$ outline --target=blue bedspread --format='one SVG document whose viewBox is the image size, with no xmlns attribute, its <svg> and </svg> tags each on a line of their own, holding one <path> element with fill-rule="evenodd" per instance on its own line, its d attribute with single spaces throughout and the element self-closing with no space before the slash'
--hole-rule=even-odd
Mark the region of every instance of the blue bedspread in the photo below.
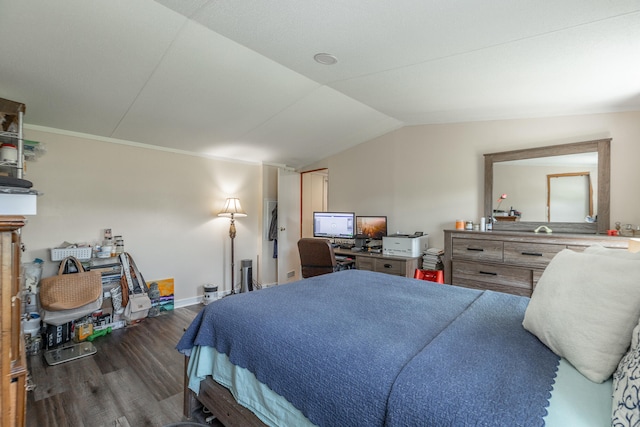
<svg viewBox="0 0 640 427">
<path fill-rule="evenodd" d="M 254 373 L 257 378 L 302 411 L 313 423 L 323 426 L 485 425 L 541 425 L 559 359 L 520 325 L 528 298 L 440 285 L 353 269 L 254 292 L 228 297 L 208 305 L 194 320 L 178 344 L 177 349 L 187 354 L 194 345 L 210 346 L 229 356 L 231 362 Z"/>
</svg>

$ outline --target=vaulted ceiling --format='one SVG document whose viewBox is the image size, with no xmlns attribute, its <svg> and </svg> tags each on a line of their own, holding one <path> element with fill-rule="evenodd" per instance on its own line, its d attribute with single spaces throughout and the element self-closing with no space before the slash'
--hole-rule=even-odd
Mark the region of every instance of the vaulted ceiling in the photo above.
<svg viewBox="0 0 640 427">
<path fill-rule="evenodd" d="M 109 0 L 0 0 L 0 96 L 27 104 L 26 124 L 152 145 L 199 155 L 300 167 L 406 125 L 534 117 L 633 110 L 640 110 L 640 0 L 500 0 L 488 1 L 466 0 L 275 0 Z M 323 65 L 313 60 L 316 53 L 328 53 L 338 58 L 335 65 Z"/>
</svg>

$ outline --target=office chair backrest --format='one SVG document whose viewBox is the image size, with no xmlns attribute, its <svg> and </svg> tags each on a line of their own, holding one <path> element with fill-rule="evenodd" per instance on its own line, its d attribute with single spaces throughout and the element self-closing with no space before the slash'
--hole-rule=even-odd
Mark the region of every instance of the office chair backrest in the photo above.
<svg viewBox="0 0 640 427">
<path fill-rule="evenodd" d="M 306 278 L 334 272 L 336 269 L 336 261 L 333 249 L 328 239 L 307 238 L 303 238 L 298 241 L 298 247 L 301 261 L 302 277 Z"/>
</svg>

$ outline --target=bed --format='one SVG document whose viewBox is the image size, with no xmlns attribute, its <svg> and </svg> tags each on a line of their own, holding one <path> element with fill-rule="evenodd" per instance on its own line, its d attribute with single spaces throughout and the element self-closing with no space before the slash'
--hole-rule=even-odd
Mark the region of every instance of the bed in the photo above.
<svg viewBox="0 0 640 427">
<path fill-rule="evenodd" d="M 198 400 L 227 425 L 320 426 L 408 426 L 417 425 L 611 426 L 612 406 L 612 381 L 610 373 L 603 381 L 593 381 L 583 375 L 584 367 L 555 348 L 522 326 L 529 312 L 530 298 L 489 291 L 474 290 L 365 271 L 347 270 L 219 300 L 204 307 L 186 331 L 176 348 L 187 356 L 185 368 L 185 416 L 190 417 Z M 640 311 L 632 307 L 623 334 L 622 354 L 626 353 Z M 539 305 L 549 306 L 563 299 L 554 294 L 549 300 L 542 290 Z M 546 271 L 537 286 L 548 289 L 543 282 L 553 283 Z M 640 296 L 626 299 L 624 304 L 640 306 Z M 617 258 L 592 255 L 610 262 L 620 262 Z M 593 266 L 593 259 L 580 260 Z M 561 306 L 560 312 L 572 312 Z"/>
</svg>

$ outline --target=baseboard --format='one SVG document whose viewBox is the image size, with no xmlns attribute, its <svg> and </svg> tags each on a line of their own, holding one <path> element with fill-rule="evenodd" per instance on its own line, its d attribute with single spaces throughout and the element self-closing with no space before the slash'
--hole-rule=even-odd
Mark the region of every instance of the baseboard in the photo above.
<svg viewBox="0 0 640 427">
<path fill-rule="evenodd" d="M 174 301 L 174 308 L 180 308 L 189 306 L 197 304 L 203 304 L 203 296 L 196 296 L 193 297 L 177 300 Z M 218 291 L 219 298 L 220 297 L 226 296 L 230 294 L 230 290 L 225 291 Z M 277 286 L 277 282 L 273 282 L 275 283 L 262 284 L 263 289 L 268 287 Z"/>
<path fill-rule="evenodd" d="M 180 308 L 189 306 L 197 304 L 202 304 L 203 296 L 196 296 L 194 297 L 177 300 L 174 301 L 174 308 Z"/>
<path fill-rule="evenodd" d="M 263 289 L 266 288 L 272 287 L 273 286 L 277 286 L 278 284 L 277 282 L 274 282 L 270 283 L 264 283 L 261 285 Z"/>
</svg>

